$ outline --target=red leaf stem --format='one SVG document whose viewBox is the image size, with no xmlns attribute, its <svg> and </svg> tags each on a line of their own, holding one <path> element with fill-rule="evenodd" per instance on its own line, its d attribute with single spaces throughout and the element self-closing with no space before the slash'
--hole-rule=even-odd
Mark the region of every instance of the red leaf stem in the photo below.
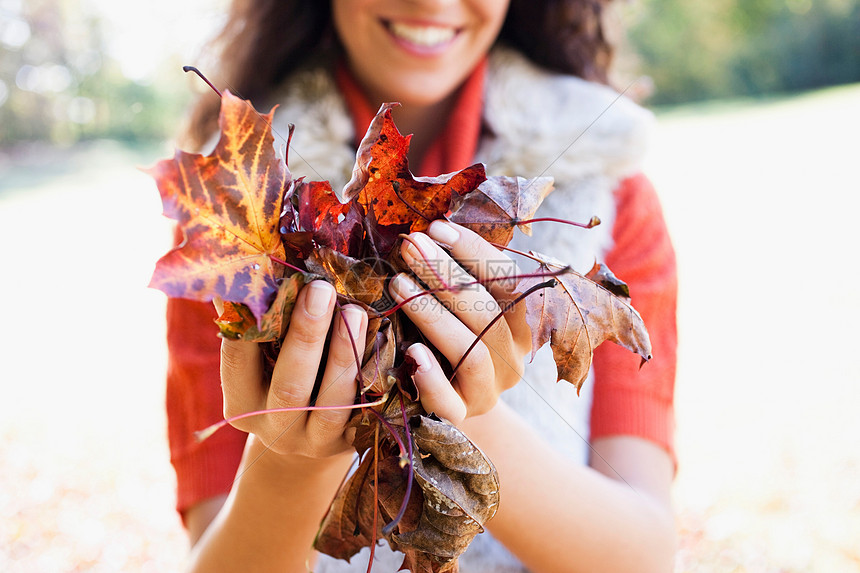
<svg viewBox="0 0 860 573">
<path fill-rule="evenodd" d="M 400 234 L 399 237 L 411 243 L 418 251 L 427 267 L 428 267 L 436 279 L 440 284 L 444 285 L 445 289 L 454 292 L 458 291 L 464 287 L 461 285 L 456 285 L 452 287 L 443 279 L 428 258 L 419 244 L 408 235 L 404 234 Z"/>
<path fill-rule="evenodd" d="M 403 197 L 400 190 L 400 183 L 397 181 L 391 181 L 392 188 L 396 196 L 403 202 L 406 207 L 426 221 L 431 222 L 433 221 Z"/>
<path fill-rule="evenodd" d="M 308 272 L 303 269 L 297 267 L 279 258 L 269 254 L 269 259 L 276 263 L 284 266 L 298 272 Z"/>
<path fill-rule="evenodd" d="M 359 492 L 363 491 L 369 475 L 369 472 L 364 472 L 358 490 Z M 357 495 L 355 501 L 354 514 L 358 516 L 360 509 L 361 495 Z M 360 535 L 360 524 L 357 518 L 354 529 L 354 534 L 356 537 Z M 351 477 L 351 474 L 347 473 L 344 478 L 344 482 Z M 363 460 L 359 456 L 359 467 Z M 327 513 L 331 511 L 330 507 Z M 324 517 L 323 522 L 326 521 Z"/>
<path fill-rule="evenodd" d="M 484 328 L 478 335 L 462 356 L 452 371 L 449 381 L 453 381 L 458 370 L 468 355 L 485 334 L 500 318 L 504 316 L 505 310 L 494 317 Z M 517 304 L 530 294 L 538 290 L 545 288 L 551 288 L 555 286 L 557 281 L 555 279 L 551 279 L 534 285 L 515 298 L 507 307 L 509 309 Z"/>
<path fill-rule="evenodd" d="M 201 430 L 195 432 L 195 436 L 198 442 L 202 442 L 219 430 L 232 422 L 254 416 L 272 413 L 278 413 L 304 411 L 335 410 L 366 408 L 382 405 L 387 400 L 387 394 L 373 402 L 370 402 L 358 404 L 330 406 L 316 406 L 290 407 L 267 409 L 248 412 L 224 419 Z"/>
<path fill-rule="evenodd" d="M 199 69 L 193 66 L 183 66 L 183 71 L 187 73 L 188 72 L 193 72 L 197 74 L 219 97 L 222 97 L 222 93 L 199 71 Z"/>
<path fill-rule="evenodd" d="M 372 409 L 369 411 L 374 414 L 377 418 L 393 437 L 399 448 L 401 464 L 406 460 L 411 460 L 411 457 L 407 457 L 407 450 L 402 440 L 399 435 L 393 427 L 380 413 Z"/>
<path fill-rule="evenodd" d="M 480 279 L 458 284 L 459 289 L 478 284 L 485 285 L 492 282 L 500 281 L 519 280 L 529 278 L 537 278 L 556 277 L 570 270 L 570 266 L 566 266 L 557 271 L 533 273 L 499 277 L 493 277 L 486 279 Z M 377 313 L 375 317 L 387 317 L 391 315 L 408 303 L 419 297 L 453 290 L 449 287 L 438 287 L 440 288 L 428 289 L 410 296 L 390 309 L 383 312 L 376 311 L 370 307 L 373 312 Z"/>
<path fill-rule="evenodd" d="M 536 218 L 524 220 L 519 220 L 514 222 L 515 225 L 524 225 L 536 222 L 553 222 L 565 224 L 582 228 L 589 229 L 599 225 L 601 222 L 600 218 L 596 216 L 592 216 L 588 223 L 584 224 L 563 219 L 548 217 Z"/>
<path fill-rule="evenodd" d="M 407 484 L 405 494 L 398 513 L 392 521 L 384 526 L 382 530 L 383 535 L 389 535 L 404 516 L 411 494 L 413 482 L 413 474 L 414 470 L 412 461 L 413 453 L 411 433 L 406 415 L 406 411 L 402 392 L 398 392 L 398 397 L 400 401 L 401 410 L 408 447 Z"/>
<path fill-rule="evenodd" d="M 490 244 L 499 249 L 514 253 L 523 257 L 528 258 L 536 262 L 546 264 L 553 264 L 536 257 L 528 253 L 521 251 L 517 249 L 493 242 L 490 242 Z"/>
<path fill-rule="evenodd" d="M 368 562 L 367 573 L 371 573 L 372 566 L 375 553 L 376 541 L 378 537 L 378 516 L 379 512 L 378 499 L 378 483 L 379 479 L 378 464 L 379 436 L 379 425 L 377 424 L 375 428 L 374 439 L 374 503 L 373 526 L 373 532 L 371 540 L 369 558 Z"/>
<path fill-rule="evenodd" d="M 360 356 L 359 358 L 358 350 L 355 344 L 355 338 L 348 323 L 343 315 L 343 308 L 336 296 L 335 303 L 341 312 L 341 319 L 348 333 L 353 354 L 357 369 L 357 377 L 362 396 L 364 393 L 364 381 L 362 371 L 362 362 Z"/>
</svg>

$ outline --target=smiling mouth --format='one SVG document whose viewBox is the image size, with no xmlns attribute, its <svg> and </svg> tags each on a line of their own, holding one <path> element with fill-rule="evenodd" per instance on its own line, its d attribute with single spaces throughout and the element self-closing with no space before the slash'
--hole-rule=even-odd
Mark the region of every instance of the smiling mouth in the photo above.
<svg viewBox="0 0 860 573">
<path fill-rule="evenodd" d="M 385 23 L 386 27 L 395 38 L 421 48 L 431 49 L 443 46 L 449 44 L 456 36 L 460 32 L 457 29 L 450 27 L 407 24 L 389 21 Z"/>
</svg>

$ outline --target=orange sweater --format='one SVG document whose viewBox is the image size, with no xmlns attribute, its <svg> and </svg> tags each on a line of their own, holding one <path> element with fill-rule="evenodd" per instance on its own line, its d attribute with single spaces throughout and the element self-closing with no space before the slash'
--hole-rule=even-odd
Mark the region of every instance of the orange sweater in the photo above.
<svg viewBox="0 0 860 573">
<path fill-rule="evenodd" d="M 654 352 L 652 361 L 639 370 L 639 357 L 616 345 L 603 343 L 594 353 L 595 382 L 591 419 L 591 439 L 614 435 L 631 435 L 651 440 L 674 455 L 672 438 L 676 335 L 675 312 L 677 287 L 675 257 L 655 191 L 646 177 L 639 175 L 624 180 L 615 192 L 617 211 L 613 232 L 614 246 L 604 262 L 630 287 L 633 305 L 639 310 L 649 331 Z M 167 312 L 169 353 L 167 403 L 171 457 L 178 479 L 177 509 L 181 512 L 200 500 L 229 492 L 245 443 L 245 434 L 232 428 L 223 429 L 201 445 L 196 442 L 192 433 L 222 419 L 222 403 L 219 374 L 220 341 L 215 335 L 213 306 L 183 299 L 170 299 Z M 424 176 L 460 170 L 472 162 L 480 135 L 483 86 L 486 66 L 484 61 L 461 88 L 456 107 L 444 132 L 428 151 L 417 173 Z M 337 83 L 346 100 L 359 139 L 364 134 L 375 112 L 344 66 L 335 71 Z"/>
</svg>

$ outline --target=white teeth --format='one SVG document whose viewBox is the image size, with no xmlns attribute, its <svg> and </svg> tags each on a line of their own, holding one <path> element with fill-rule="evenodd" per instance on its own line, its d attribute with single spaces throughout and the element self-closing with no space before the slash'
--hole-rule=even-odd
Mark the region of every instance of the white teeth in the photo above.
<svg viewBox="0 0 860 573">
<path fill-rule="evenodd" d="M 454 36 L 456 32 L 453 28 L 446 27 L 426 26 L 415 26 L 398 23 L 391 23 L 390 29 L 395 36 L 414 44 L 425 47 L 431 47 L 443 44 L 450 41 Z"/>
</svg>

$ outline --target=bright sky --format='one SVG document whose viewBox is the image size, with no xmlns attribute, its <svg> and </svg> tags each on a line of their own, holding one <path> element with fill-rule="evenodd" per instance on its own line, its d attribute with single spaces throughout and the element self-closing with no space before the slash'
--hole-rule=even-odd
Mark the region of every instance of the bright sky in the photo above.
<svg viewBox="0 0 860 573">
<path fill-rule="evenodd" d="M 126 76 L 135 79 L 145 79 L 154 74 L 166 58 L 173 54 L 179 55 L 183 62 L 193 63 L 201 46 L 219 27 L 226 11 L 227 0 L 150 0 L 146 2 L 118 2 L 114 0 L 80 0 L 83 9 L 99 16 L 102 21 L 107 44 L 107 51 L 119 61 Z"/>
</svg>

